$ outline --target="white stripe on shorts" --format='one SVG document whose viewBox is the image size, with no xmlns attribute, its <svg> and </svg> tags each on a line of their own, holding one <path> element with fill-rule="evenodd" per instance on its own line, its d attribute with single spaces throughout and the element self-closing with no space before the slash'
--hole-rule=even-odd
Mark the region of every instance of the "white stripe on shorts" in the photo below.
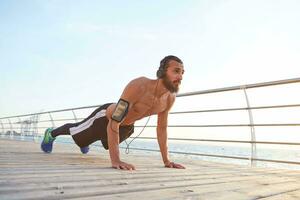
<svg viewBox="0 0 300 200">
<path fill-rule="evenodd" d="M 101 110 L 92 117 L 83 123 L 75 127 L 70 128 L 70 133 L 71 135 L 75 135 L 80 132 L 86 129 L 87 129 L 92 126 L 93 122 L 97 119 L 106 115 L 106 110 Z"/>
</svg>

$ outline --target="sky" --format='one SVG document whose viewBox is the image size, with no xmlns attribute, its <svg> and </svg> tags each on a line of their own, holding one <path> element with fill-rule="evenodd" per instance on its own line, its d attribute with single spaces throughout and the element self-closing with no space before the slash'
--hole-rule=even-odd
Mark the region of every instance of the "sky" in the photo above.
<svg viewBox="0 0 300 200">
<path fill-rule="evenodd" d="M 85 0 L 0 0 L 0 89 L 1 93 L 0 104 L 0 117 L 76 107 L 102 104 L 117 101 L 124 87 L 130 80 L 140 76 L 145 76 L 154 79 L 161 59 L 167 55 L 176 55 L 184 61 L 185 70 L 180 93 L 268 81 L 295 78 L 300 76 L 300 0 L 185 0 L 156 0 L 152 1 L 140 0 L 117 1 Z"/>
</svg>

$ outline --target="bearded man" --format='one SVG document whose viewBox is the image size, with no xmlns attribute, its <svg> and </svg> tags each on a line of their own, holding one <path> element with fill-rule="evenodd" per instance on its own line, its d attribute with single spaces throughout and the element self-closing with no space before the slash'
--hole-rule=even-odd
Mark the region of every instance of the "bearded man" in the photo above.
<svg viewBox="0 0 300 200">
<path fill-rule="evenodd" d="M 96 109 L 90 116 L 78 123 L 69 123 L 55 129 L 49 128 L 45 131 L 44 138 L 41 145 L 41 149 L 47 153 L 51 153 L 55 138 L 60 135 L 71 135 L 83 154 L 88 153 L 89 149 L 89 145 L 98 140 L 100 140 L 104 148 L 109 150 L 112 168 L 127 170 L 135 170 L 135 166 L 120 160 L 119 144 L 128 138 L 134 131 L 134 122 L 145 117 L 157 114 L 157 138 L 159 145 L 164 166 L 170 168 L 177 168 L 184 169 L 185 167 L 179 164 L 170 161 L 168 153 L 167 136 L 168 114 L 175 100 L 183 76 L 184 70 L 183 62 L 176 56 L 169 55 L 161 60 L 159 68 L 156 73 L 157 79 L 151 79 L 144 77 L 140 77 L 129 82 L 125 88 L 118 102 L 105 104 Z"/>
</svg>

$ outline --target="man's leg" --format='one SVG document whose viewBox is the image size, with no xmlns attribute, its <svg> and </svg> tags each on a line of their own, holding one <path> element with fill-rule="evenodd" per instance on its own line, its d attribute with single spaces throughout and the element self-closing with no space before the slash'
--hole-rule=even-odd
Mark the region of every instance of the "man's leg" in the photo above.
<svg viewBox="0 0 300 200">
<path fill-rule="evenodd" d="M 56 137 L 60 135 L 72 135 L 73 138 L 75 142 L 80 148 L 81 152 L 84 154 L 88 153 L 89 149 L 88 145 L 97 140 L 98 140 L 98 134 L 95 134 L 95 132 L 93 126 L 95 120 L 100 120 L 100 122 L 107 121 L 105 114 L 106 108 L 112 103 L 108 103 L 101 106 L 95 110 L 85 119 L 80 122 L 74 123 L 69 123 L 55 129 L 46 129 L 44 139 L 41 145 L 42 150 L 47 153 L 51 153 L 52 151 L 53 143 Z M 80 139 L 78 140 L 84 143 L 84 145 L 79 145 L 75 138 Z M 73 132 L 69 133 L 72 128 Z M 105 133 L 106 131 L 106 125 L 105 127 Z M 99 118 L 103 118 L 104 119 L 99 119 Z M 79 134 L 82 133 L 84 134 Z"/>
<path fill-rule="evenodd" d="M 46 129 L 44 136 L 44 138 L 41 145 L 41 149 L 46 153 L 52 153 L 53 143 L 54 142 L 56 137 L 60 135 L 70 135 L 70 128 L 77 126 L 77 125 L 81 123 L 68 123 L 55 129 L 51 128 Z M 84 147 L 80 148 L 81 152 L 85 154 L 88 153 L 89 149 L 88 145 L 87 147 Z"/>
<path fill-rule="evenodd" d="M 70 135 L 70 128 L 77 126 L 80 123 L 68 123 L 66 124 L 65 124 L 59 127 L 52 130 L 51 131 L 51 136 L 55 138 L 56 137 L 60 135 Z"/>
</svg>

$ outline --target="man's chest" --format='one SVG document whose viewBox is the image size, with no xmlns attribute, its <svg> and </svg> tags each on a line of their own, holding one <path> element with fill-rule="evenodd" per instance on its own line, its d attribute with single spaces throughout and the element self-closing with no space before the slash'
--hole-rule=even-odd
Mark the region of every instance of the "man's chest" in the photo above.
<svg viewBox="0 0 300 200">
<path fill-rule="evenodd" d="M 150 115 L 159 113 L 164 111 L 165 110 L 166 110 L 168 101 L 168 97 L 167 95 L 163 95 L 159 98 L 156 98 L 152 95 L 143 95 L 139 100 L 139 101 L 134 104 L 130 110 L 135 113 L 138 114 L 142 115 L 142 117 Z"/>
</svg>

